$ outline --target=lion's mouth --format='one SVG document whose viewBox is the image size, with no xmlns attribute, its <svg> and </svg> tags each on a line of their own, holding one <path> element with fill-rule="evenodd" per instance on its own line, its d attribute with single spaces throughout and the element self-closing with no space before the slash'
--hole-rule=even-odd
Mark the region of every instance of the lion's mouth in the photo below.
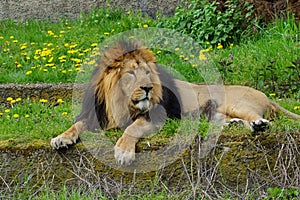
<svg viewBox="0 0 300 200">
<path fill-rule="evenodd" d="M 143 98 L 142 98 L 139 100 L 134 100 L 133 103 L 137 109 L 142 110 L 140 111 L 144 111 L 149 110 L 150 106 L 150 98 L 151 97 L 147 96 Z"/>
</svg>

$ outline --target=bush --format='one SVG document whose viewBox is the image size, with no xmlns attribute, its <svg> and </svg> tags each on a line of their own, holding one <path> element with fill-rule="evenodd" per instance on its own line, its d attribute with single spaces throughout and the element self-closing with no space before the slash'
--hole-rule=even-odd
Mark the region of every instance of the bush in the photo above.
<svg viewBox="0 0 300 200">
<path fill-rule="evenodd" d="M 246 2 L 241 0 L 230 0 L 226 1 L 222 10 L 218 8 L 219 2 L 215 1 L 210 2 L 207 0 L 192 0 L 185 6 L 177 7 L 174 17 L 166 19 L 159 23 L 158 26 L 177 30 L 184 34 L 188 35 L 195 39 L 198 43 L 203 45 L 207 42 L 215 46 L 216 44 L 221 43 L 227 45 L 233 42 L 237 42 L 244 33 L 251 33 L 251 25 L 257 22 L 254 16 L 253 6 Z"/>
</svg>

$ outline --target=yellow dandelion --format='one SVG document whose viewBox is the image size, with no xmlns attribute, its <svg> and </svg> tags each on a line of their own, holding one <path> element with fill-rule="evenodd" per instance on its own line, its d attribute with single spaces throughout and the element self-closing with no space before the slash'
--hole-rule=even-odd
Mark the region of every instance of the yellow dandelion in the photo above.
<svg viewBox="0 0 300 200">
<path fill-rule="evenodd" d="M 47 103 L 49 101 L 45 99 L 40 99 L 40 101 L 38 102 L 43 103 Z"/>
<path fill-rule="evenodd" d="M 76 58 L 71 58 L 71 60 L 77 63 L 80 63 L 82 61 L 80 59 Z"/>
<path fill-rule="evenodd" d="M 176 49 L 175 47 L 175 51 L 177 51 L 181 49 L 177 47 Z"/>
<path fill-rule="evenodd" d="M 25 45 L 21 45 L 20 48 L 22 50 L 26 49 L 28 47 Z"/>
<path fill-rule="evenodd" d="M 0 36 L 0 39 L 4 39 L 4 37 L 2 36 Z"/>
<path fill-rule="evenodd" d="M 66 70 L 62 70 L 61 73 L 66 74 L 67 71 Z"/>
<path fill-rule="evenodd" d="M 11 42 L 15 43 L 18 43 L 18 40 L 14 40 Z"/>
<path fill-rule="evenodd" d="M 30 70 L 26 72 L 26 75 L 28 75 L 32 74 L 32 71 Z"/>
<path fill-rule="evenodd" d="M 230 45 L 230 48 L 232 48 L 234 44 L 232 42 Z"/>
<path fill-rule="evenodd" d="M 0 112 L 0 117 L 2 117 L 4 113 Z"/>
<path fill-rule="evenodd" d="M 145 24 L 144 23 L 143 28 L 148 28 L 148 26 L 149 25 Z"/>
<path fill-rule="evenodd" d="M 111 33 L 108 32 L 104 32 L 104 35 L 109 35 Z"/>
<path fill-rule="evenodd" d="M 92 48 L 89 48 L 82 51 L 85 53 L 86 53 L 92 50 L 90 49 Z M 94 43 L 90 46 L 95 47 L 95 45 L 98 46 L 96 45 L 98 44 Z"/>
<path fill-rule="evenodd" d="M 66 58 L 66 56 L 64 55 L 61 56 L 57 59 L 61 60 Z"/>
<path fill-rule="evenodd" d="M 52 36 L 53 35 L 54 35 L 53 31 L 49 30 L 47 31 L 48 35 Z"/>
<path fill-rule="evenodd" d="M 35 52 L 36 56 L 37 55 L 41 54 L 41 49 L 37 49 Z"/>
<path fill-rule="evenodd" d="M 8 97 L 6 100 L 10 102 L 11 101 L 14 99 L 12 97 Z"/>
<path fill-rule="evenodd" d="M 58 100 L 57 98 L 57 103 L 63 103 L 64 102 L 60 97 Z"/>
<path fill-rule="evenodd" d="M 53 62 L 54 58 L 52 56 L 48 61 L 49 63 Z"/>
<path fill-rule="evenodd" d="M 70 49 L 77 47 L 79 45 L 77 44 L 72 44 L 74 45 L 70 45 L 69 48 L 72 48 Z"/>
<path fill-rule="evenodd" d="M 13 39 L 14 39 L 14 36 L 11 36 L 8 38 Z"/>
<path fill-rule="evenodd" d="M 62 63 L 67 61 L 65 59 L 61 59 L 60 62 Z"/>
<path fill-rule="evenodd" d="M 30 117 L 27 113 L 25 116 L 25 118 L 29 118 Z"/>
<path fill-rule="evenodd" d="M 12 104 L 16 103 L 16 100 L 13 100 L 9 102 Z"/>
<path fill-rule="evenodd" d="M 159 49 L 156 53 L 156 54 L 160 54 L 161 52 Z"/>
<path fill-rule="evenodd" d="M 17 102 L 21 101 L 23 99 L 19 97 L 19 98 L 16 99 Z"/>
<path fill-rule="evenodd" d="M 43 57 L 45 57 L 51 54 L 53 52 L 51 50 L 46 48 L 45 50 L 44 48 L 40 55 Z"/>
<path fill-rule="evenodd" d="M 217 49 L 222 49 L 223 47 L 224 46 L 220 43 L 218 43 Z"/>
<path fill-rule="evenodd" d="M 214 49 L 213 48 L 211 45 L 210 47 L 204 50 L 207 52 L 208 52 Z"/>
<path fill-rule="evenodd" d="M 48 69 L 43 69 L 44 72 L 48 72 Z"/>
<path fill-rule="evenodd" d="M 206 61 L 207 59 L 206 55 L 204 54 L 205 50 L 200 50 L 199 55 L 199 60 L 202 61 Z"/>
<path fill-rule="evenodd" d="M 52 67 L 56 64 L 52 63 L 48 63 L 44 65 L 47 67 Z"/>
<path fill-rule="evenodd" d="M 300 108 L 300 106 L 294 106 L 294 110 L 299 110 Z"/>
<path fill-rule="evenodd" d="M 98 44 L 96 43 L 92 43 L 91 46 L 94 47 L 98 46 Z M 89 50 L 90 50 L 90 49 L 89 48 Z"/>
<path fill-rule="evenodd" d="M 3 111 L 6 113 L 10 113 L 10 109 L 7 109 Z"/>
<path fill-rule="evenodd" d="M 60 33 L 61 34 L 65 33 L 65 31 L 63 30 L 61 30 Z"/>
<path fill-rule="evenodd" d="M 73 50 L 68 50 L 67 53 L 69 54 L 73 54 L 78 52 L 78 50 L 75 50 L 71 49 Z"/>
<path fill-rule="evenodd" d="M 63 116 L 69 114 L 66 112 L 62 112 L 62 114 Z"/>
<path fill-rule="evenodd" d="M 19 117 L 19 115 L 18 114 L 14 114 L 13 117 L 14 119 L 18 119 Z"/>
<path fill-rule="evenodd" d="M 276 96 L 276 94 L 274 93 L 270 93 L 269 96 L 272 97 Z"/>
</svg>

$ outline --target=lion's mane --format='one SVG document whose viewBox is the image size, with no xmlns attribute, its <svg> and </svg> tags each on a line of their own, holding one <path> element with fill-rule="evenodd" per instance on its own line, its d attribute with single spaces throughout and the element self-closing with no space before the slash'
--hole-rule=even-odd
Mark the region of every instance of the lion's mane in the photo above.
<svg viewBox="0 0 300 200">
<path fill-rule="evenodd" d="M 126 128 L 134 118 L 140 115 L 147 117 L 149 113 L 140 113 L 137 111 L 132 111 L 128 117 L 129 119 L 122 118 L 123 122 L 116 122 L 116 116 L 124 116 L 126 109 L 124 106 L 129 106 L 125 98 L 120 91 L 117 95 L 113 95 L 114 89 L 119 87 L 118 83 L 121 77 L 124 66 L 124 60 L 133 59 L 137 62 L 141 59 L 147 63 L 151 70 L 151 78 L 155 83 L 153 86 L 152 104 L 163 106 L 168 117 L 175 118 L 173 117 L 180 118 L 180 98 L 174 85 L 172 77 L 168 74 L 160 67 L 156 65 L 155 57 L 152 52 L 144 47 L 141 43 L 134 41 L 126 42 L 122 41 L 104 51 L 99 61 L 99 66 L 95 69 L 85 92 L 82 103 L 82 112 L 76 117 L 75 122 L 80 121 L 85 121 L 88 130 L 93 131 L 99 128 L 103 129 L 116 128 Z M 112 98 L 118 98 L 120 101 L 118 105 L 112 105 L 115 99 Z M 114 108 L 113 106 L 119 106 L 120 108 Z"/>
</svg>

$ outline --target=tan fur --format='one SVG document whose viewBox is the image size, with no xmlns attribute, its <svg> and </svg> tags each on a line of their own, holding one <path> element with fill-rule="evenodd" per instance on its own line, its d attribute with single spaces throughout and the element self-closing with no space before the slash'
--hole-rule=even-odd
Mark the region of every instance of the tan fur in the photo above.
<svg viewBox="0 0 300 200">
<path fill-rule="evenodd" d="M 96 96 L 99 104 L 105 105 L 105 112 L 99 115 L 107 117 L 106 129 L 113 128 L 120 128 L 124 127 L 124 132 L 121 138 L 117 142 L 115 148 L 115 157 L 118 163 L 126 165 L 130 164 L 135 158 L 135 146 L 139 139 L 144 135 L 158 129 L 161 124 L 156 124 L 149 120 L 148 114 L 151 109 L 159 104 L 163 99 L 163 94 L 161 82 L 155 63 L 155 58 L 153 54 L 138 43 L 132 43 L 129 45 L 125 43 L 120 43 L 104 52 L 100 62 L 100 68 L 93 76 L 90 83 L 89 89 L 93 88 L 93 92 Z M 241 86 L 226 86 L 202 85 L 194 84 L 174 79 L 173 81 L 178 91 L 181 101 L 181 111 L 184 113 L 190 113 L 204 107 L 209 100 L 215 100 L 218 106 L 215 114 L 212 119 L 223 123 L 228 122 L 234 122 L 240 120 L 253 131 L 263 128 L 269 121 L 263 118 L 265 113 L 275 113 L 280 110 L 292 117 L 299 119 L 299 115 L 294 114 L 284 109 L 268 99 L 265 94 L 249 87 Z M 55 138 L 51 140 L 52 147 L 57 149 L 75 143 L 80 134 L 86 130 L 88 126 L 88 121 L 80 119 L 68 130 Z M 93 106 L 92 100 L 90 105 Z"/>
</svg>

